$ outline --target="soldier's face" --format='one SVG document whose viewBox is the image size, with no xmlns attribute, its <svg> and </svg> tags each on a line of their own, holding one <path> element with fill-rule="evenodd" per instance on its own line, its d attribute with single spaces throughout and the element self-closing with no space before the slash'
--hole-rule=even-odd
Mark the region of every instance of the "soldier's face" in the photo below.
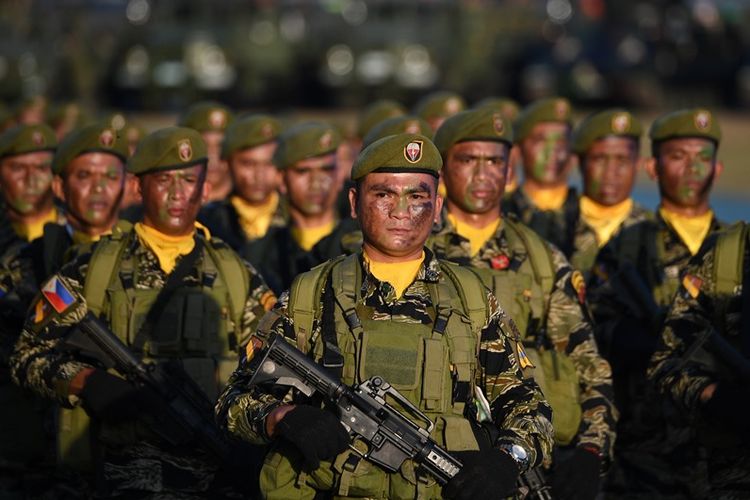
<svg viewBox="0 0 750 500">
<path fill-rule="evenodd" d="M 406 260 L 420 253 L 431 231 L 432 227 L 442 207 L 442 198 L 436 195 L 437 179 L 429 174 L 421 173 L 370 173 L 361 180 L 358 187 L 350 190 L 349 197 L 352 208 L 352 217 L 358 219 L 363 233 L 365 250 L 371 255 L 375 254 L 389 258 Z"/>
<path fill-rule="evenodd" d="M 67 215 L 73 224 L 83 230 L 100 232 L 110 229 L 116 220 L 118 211 L 124 190 L 125 176 L 123 161 L 111 154 L 97 152 L 80 155 L 65 167 L 64 178 L 55 180 L 55 193 L 66 202 Z"/>
<path fill-rule="evenodd" d="M 306 216 L 321 215 L 332 208 L 336 197 L 337 177 L 335 158 L 335 153 L 311 158 L 299 161 L 294 165 L 287 168 L 283 173 L 284 183 L 291 208 Z"/>
<path fill-rule="evenodd" d="M 716 146 L 711 140 L 700 138 L 679 138 L 666 141 L 659 145 L 655 171 L 662 196 L 677 206 L 686 207 L 695 207 L 707 202 L 712 184 L 720 164 L 716 160 Z"/>
<path fill-rule="evenodd" d="M 564 181 L 567 174 L 567 166 L 569 155 L 569 128 L 566 124 L 553 122 L 543 122 L 535 125 L 528 137 L 521 141 L 520 147 L 525 177 L 530 178 L 543 185 L 554 185 Z"/>
<path fill-rule="evenodd" d="M 0 191 L 10 210 L 20 215 L 25 216 L 40 213 L 52 206 L 53 194 L 51 187 L 52 178 L 51 165 L 53 153 L 44 151 L 11 156 L 4 159 L 0 162 Z"/>
<path fill-rule="evenodd" d="M 445 165 L 443 169 L 443 179 L 447 192 L 449 206 L 455 206 L 462 211 L 474 214 L 483 214 L 493 210 L 499 214 L 499 208 L 505 187 L 508 162 L 508 146 L 499 142 L 479 141 L 468 141 L 455 144 L 448 152 Z"/>
<path fill-rule="evenodd" d="M 226 161 L 222 160 L 220 154 L 222 141 L 224 136 L 224 132 L 213 131 L 209 131 L 201 134 L 207 147 L 208 167 L 208 173 L 207 180 L 210 185 L 215 186 L 220 186 L 226 183 L 229 178 L 229 169 Z"/>
<path fill-rule="evenodd" d="M 140 181 L 141 194 L 143 199 L 144 216 L 143 220 L 144 224 L 154 228 L 166 235 L 173 236 L 183 236 L 192 233 L 199 209 L 208 198 L 210 189 L 205 181 L 206 173 L 206 167 L 201 164 L 186 168 L 145 174 L 141 176 Z"/>
<path fill-rule="evenodd" d="M 638 165 L 638 155 L 637 144 L 634 139 L 623 137 L 606 137 L 595 142 L 585 154 L 582 163 L 582 170 L 585 195 L 601 205 L 612 206 L 625 200 L 630 196 L 636 176 Z"/>
<path fill-rule="evenodd" d="M 252 204 L 260 204 L 266 201 L 271 194 L 279 188 L 280 175 L 271 160 L 277 146 L 275 142 L 271 142 L 234 153 L 231 157 L 229 163 L 234 183 L 235 192 L 246 201 Z"/>
</svg>

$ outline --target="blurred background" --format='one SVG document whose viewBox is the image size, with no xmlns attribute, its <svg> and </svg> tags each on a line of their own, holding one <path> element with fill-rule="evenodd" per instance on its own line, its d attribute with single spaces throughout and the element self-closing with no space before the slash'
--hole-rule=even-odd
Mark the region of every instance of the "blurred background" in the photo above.
<svg viewBox="0 0 750 500">
<path fill-rule="evenodd" d="M 471 103 L 488 96 L 508 96 L 523 104 L 542 96 L 561 95 L 572 99 L 579 117 L 604 107 L 625 106 L 639 115 L 647 125 L 659 114 L 680 107 L 703 106 L 718 113 L 724 134 L 719 156 L 726 164 L 725 175 L 718 181 L 715 208 L 727 220 L 750 217 L 750 174 L 744 171 L 750 146 L 750 0 L 453 0 L 208 0 L 1 0 L 0 11 L 0 100 L 11 110 L 25 99 L 44 94 L 52 105 L 74 103 L 90 115 L 120 109 L 150 129 L 173 123 L 176 116 L 195 100 L 214 99 L 240 110 L 327 116 L 352 125 L 362 107 L 379 98 L 393 98 L 411 107 L 424 94 L 440 89 L 457 90 Z M 658 196 L 653 184 L 641 175 L 636 196 L 652 208 Z"/>
</svg>

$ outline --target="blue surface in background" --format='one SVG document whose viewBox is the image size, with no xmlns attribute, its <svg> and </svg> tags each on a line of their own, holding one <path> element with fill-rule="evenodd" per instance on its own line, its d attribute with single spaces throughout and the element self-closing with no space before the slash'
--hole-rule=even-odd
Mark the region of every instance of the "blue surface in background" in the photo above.
<svg viewBox="0 0 750 500">
<path fill-rule="evenodd" d="M 746 220 L 750 219 L 750 196 L 741 196 L 724 193 L 714 192 L 711 196 L 711 205 L 718 219 L 727 223 L 731 223 L 741 219 Z M 633 198 L 638 202 L 647 208 L 653 210 L 657 207 L 659 200 L 658 187 L 654 184 L 642 184 L 635 187 L 633 194 Z"/>
</svg>

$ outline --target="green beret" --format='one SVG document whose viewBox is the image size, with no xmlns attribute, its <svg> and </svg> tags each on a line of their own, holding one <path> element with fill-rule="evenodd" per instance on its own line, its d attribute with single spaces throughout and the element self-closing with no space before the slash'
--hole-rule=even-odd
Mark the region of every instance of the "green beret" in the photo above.
<svg viewBox="0 0 750 500">
<path fill-rule="evenodd" d="M 141 139 L 133 156 L 127 162 L 127 172 L 138 175 L 166 170 L 182 169 L 207 162 L 207 149 L 204 141 L 199 133 L 195 129 L 184 127 L 169 127 L 154 132 Z"/>
<path fill-rule="evenodd" d="M 21 125 L 11 128 L 0 135 L 0 158 L 41 151 L 54 151 L 57 146 L 57 140 L 54 132 L 47 124 L 36 124 L 34 125 Z"/>
<path fill-rule="evenodd" d="M 281 131 L 281 123 L 272 116 L 259 114 L 246 117 L 233 122 L 226 132 L 222 145 L 221 158 L 226 159 L 235 152 L 271 142 L 276 140 Z"/>
<path fill-rule="evenodd" d="M 356 181 L 373 172 L 392 172 L 396 173 L 407 172 L 428 173 L 437 177 L 443 164 L 442 159 L 438 150 L 428 137 L 418 134 L 399 134 L 385 137 L 374 142 L 360 152 L 352 168 L 351 179 Z"/>
<path fill-rule="evenodd" d="M 192 128 L 202 133 L 210 131 L 224 131 L 233 120 L 233 116 L 229 108 L 217 102 L 211 101 L 203 101 L 195 104 L 188 108 L 184 115 L 180 119 L 177 125 L 179 126 Z"/>
<path fill-rule="evenodd" d="M 91 152 L 98 152 L 109 153 L 126 162 L 128 155 L 128 146 L 127 141 L 122 135 L 111 128 L 100 125 L 91 125 L 70 133 L 67 137 L 62 140 L 58 147 L 52 162 L 52 169 L 53 173 L 60 175 L 68 164 L 80 155 Z"/>
<path fill-rule="evenodd" d="M 699 108 L 676 111 L 660 117 L 652 123 L 649 133 L 650 139 L 654 142 L 664 141 L 668 139 L 684 137 L 695 137 L 704 138 L 712 140 L 718 144 L 721 139 L 721 130 L 715 116 L 709 110 Z"/>
<path fill-rule="evenodd" d="M 443 156 L 447 154 L 448 150 L 456 143 L 468 141 L 488 141 L 501 142 L 511 146 L 513 142 L 513 133 L 511 124 L 504 119 L 499 111 L 489 108 L 470 110 L 459 113 L 447 119 L 436 131 L 433 142 Z"/>
<path fill-rule="evenodd" d="M 459 94 L 447 91 L 439 91 L 430 94 L 421 99 L 415 106 L 414 113 L 425 120 L 438 117 L 444 117 L 451 116 L 466 109 L 466 102 Z"/>
<path fill-rule="evenodd" d="M 520 108 L 517 102 L 511 99 L 502 97 L 488 97 L 481 100 L 474 105 L 474 109 L 490 108 L 501 113 L 502 117 L 512 122 L 516 120 L 520 111 Z"/>
<path fill-rule="evenodd" d="M 390 135 L 406 133 L 415 133 L 424 135 L 430 137 L 433 135 L 433 130 L 427 122 L 420 118 L 413 115 L 404 115 L 390 118 L 379 123 L 368 132 L 364 137 L 362 146 L 363 148 L 368 146 L 377 140 Z"/>
<path fill-rule="evenodd" d="M 273 157 L 273 163 L 280 169 L 285 169 L 304 159 L 330 154 L 336 151 L 341 142 L 341 136 L 335 128 L 328 124 L 320 122 L 306 122 L 291 127 L 278 136 L 278 146 Z"/>
<path fill-rule="evenodd" d="M 535 124 L 548 122 L 563 123 L 572 127 L 572 111 L 570 103 L 567 99 L 558 97 L 539 99 L 522 110 L 515 124 L 515 139 L 517 143 L 527 138 Z"/>
<path fill-rule="evenodd" d="M 628 111 L 620 109 L 613 109 L 599 112 L 591 115 L 581 122 L 574 132 L 572 138 L 572 151 L 578 154 L 583 154 L 592 146 L 595 141 L 610 136 L 631 137 L 629 138 L 639 139 L 642 133 L 642 127 L 640 121 Z"/>
<path fill-rule="evenodd" d="M 381 99 L 367 106 L 360 117 L 357 133 L 359 138 L 364 138 L 372 129 L 375 126 L 386 119 L 406 114 L 406 109 L 399 103 L 393 100 L 385 99 Z"/>
</svg>

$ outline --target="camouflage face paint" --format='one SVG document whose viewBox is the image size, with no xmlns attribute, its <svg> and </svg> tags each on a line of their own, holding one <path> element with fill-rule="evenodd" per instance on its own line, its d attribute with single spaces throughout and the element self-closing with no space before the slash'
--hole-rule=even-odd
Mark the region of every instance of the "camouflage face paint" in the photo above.
<svg viewBox="0 0 750 500">
<path fill-rule="evenodd" d="M 548 176 L 547 171 L 550 163 L 556 154 L 557 146 L 562 137 L 562 134 L 555 132 L 546 135 L 542 144 L 535 156 L 533 167 L 533 172 L 536 179 L 543 179 Z"/>
</svg>

